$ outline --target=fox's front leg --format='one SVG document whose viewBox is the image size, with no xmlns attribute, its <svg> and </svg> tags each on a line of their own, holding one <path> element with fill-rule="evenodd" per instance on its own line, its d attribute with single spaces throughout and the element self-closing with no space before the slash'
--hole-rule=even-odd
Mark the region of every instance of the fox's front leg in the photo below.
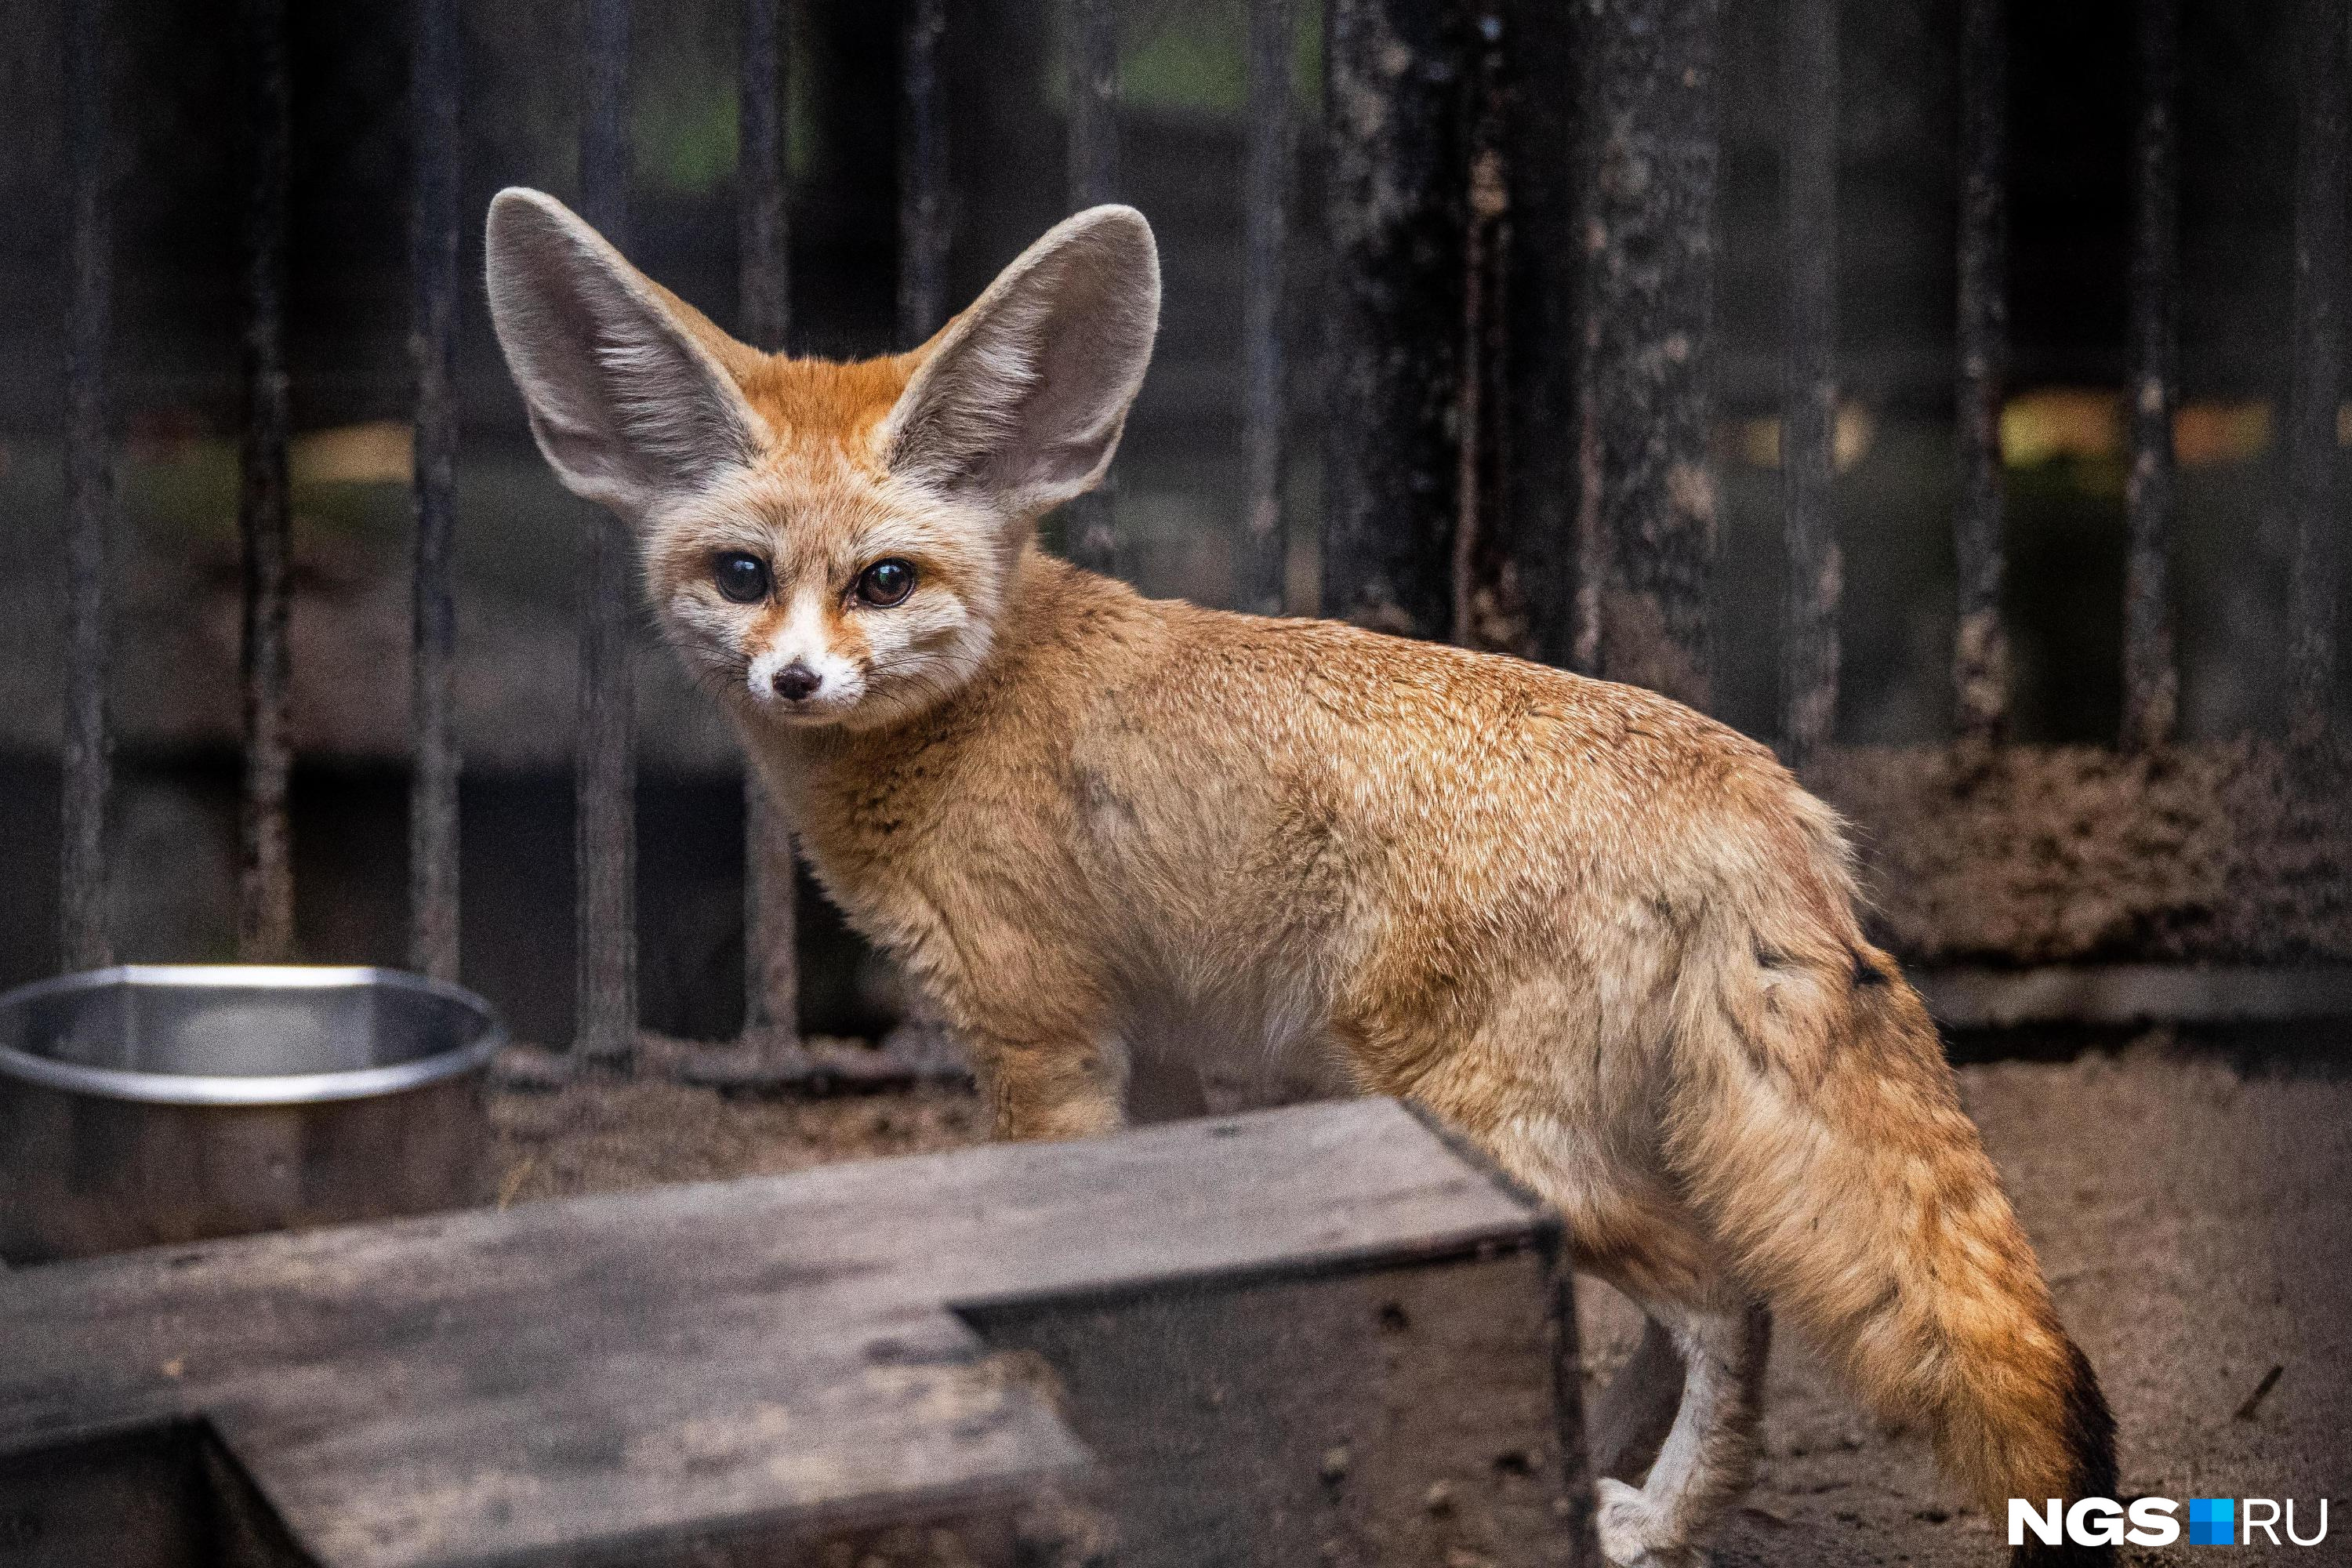
<svg viewBox="0 0 2352 1568">
<path fill-rule="evenodd" d="M 1117 1131 L 1122 1125 L 1129 1057 L 1111 1019 L 1104 990 L 1066 948 L 1009 923 L 968 921 L 959 942 L 932 973 L 938 994 L 969 1044 L 980 1089 L 992 1114 L 995 1137 L 1016 1142 L 1094 1136 Z"/>
<path fill-rule="evenodd" d="M 971 1041 L 979 1084 L 992 1115 L 995 1136 L 1003 1140 L 1034 1141 L 1086 1137 L 1116 1131 L 1123 1123 L 1125 1054 L 1103 1035 L 1092 1033 L 1013 1037 L 976 1030 Z"/>
</svg>

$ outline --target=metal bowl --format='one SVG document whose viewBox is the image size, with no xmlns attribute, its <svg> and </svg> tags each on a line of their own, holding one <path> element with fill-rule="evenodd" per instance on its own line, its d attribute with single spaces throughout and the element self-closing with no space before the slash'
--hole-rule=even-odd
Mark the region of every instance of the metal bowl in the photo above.
<svg viewBox="0 0 2352 1568">
<path fill-rule="evenodd" d="M 119 967 L 46 980 L 0 995 L 0 1258 L 22 1264 L 248 1232 L 422 1213 L 479 1202 L 487 1195 L 488 1126 L 481 1098 L 486 1068 L 507 1037 L 486 1003 L 465 990 L 400 972 L 352 967 L 188 965 Z"/>
</svg>

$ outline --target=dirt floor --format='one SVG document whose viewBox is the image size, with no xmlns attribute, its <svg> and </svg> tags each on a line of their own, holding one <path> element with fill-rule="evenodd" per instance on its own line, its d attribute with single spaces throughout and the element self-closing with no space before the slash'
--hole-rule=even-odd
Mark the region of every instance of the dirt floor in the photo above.
<svg viewBox="0 0 2352 1568">
<path fill-rule="evenodd" d="M 2352 1070 L 2322 1056 L 2188 1049 L 2159 1035 L 2065 1062 L 2010 1061 L 1962 1068 L 1965 1092 L 2051 1275 L 2063 1315 L 2098 1368 L 2120 1424 L 2126 1494 L 2297 1499 L 2296 1528 L 2310 1534 L 2319 1498 L 2331 1499 L 2328 1541 L 2294 1561 L 2352 1563 Z M 984 1121 L 969 1093 L 948 1088 L 832 1099 L 735 1100 L 667 1084 L 601 1084 L 497 1099 L 508 1201 L 676 1181 L 787 1171 L 833 1160 L 935 1150 L 981 1139 Z M 1881 1430 L 1839 1394 L 1803 1348 L 1785 1339 L 1776 1349 L 1766 1458 L 1757 1487 L 1717 1545 L 1718 1568 L 1838 1568 L 1864 1564 L 1986 1564 L 2003 1560 L 1994 1526 L 1938 1482 L 1920 1436 Z M 1581 1296 L 1589 1382 L 1596 1384 L 1633 1348 L 1640 1321 L 1624 1302 L 1595 1285 Z M 2207 1556 L 2182 1545 L 2125 1551 L 2127 1564 L 2190 1563 Z"/>
<path fill-rule="evenodd" d="M 2338 963 L 2352 958 L 2352 758 L 2342 749 L 2295 758 L 2252 741 L 2134 753 L 2096 747 L 1853 747 L 1832 751 L 1805 779 L 1853 821 L 1874 934 L 1910 964 L 1989 963 L 1998 967 L 2108 962 Z"/>
</svg>

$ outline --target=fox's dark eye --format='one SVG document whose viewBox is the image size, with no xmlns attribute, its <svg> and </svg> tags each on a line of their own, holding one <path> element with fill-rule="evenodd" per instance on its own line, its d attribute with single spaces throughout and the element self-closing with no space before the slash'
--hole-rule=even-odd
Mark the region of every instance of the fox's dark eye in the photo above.
<svg viewBox="0 0 2352 1568">
<path fill-rule="evenodd" d="M 727 552 L 715 557 L 712 565 L 713 580 L 722 595 L 733 602 L 749 604 L 759 601 L 768 595 L 771 581 L 768 566 L 757 557 L 742 552 Z"/>
<path fill-rule="evenodd" d="M 859 599 L 868 605 L 882 607 L 896 605 L 907 598 L 915 584 L 916 573 L 912 564 L 903 560 L 893 558 L 878 562 L 867 567 L 858 578 L 856 591 Z"/>
</svg>

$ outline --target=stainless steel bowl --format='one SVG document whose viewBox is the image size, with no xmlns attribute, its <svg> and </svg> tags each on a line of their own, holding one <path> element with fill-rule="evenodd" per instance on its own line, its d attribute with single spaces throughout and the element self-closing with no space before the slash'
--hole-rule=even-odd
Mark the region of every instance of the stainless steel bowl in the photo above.
<svg viewBox="0 0 2352 1568">
<path fill-rule="evenodd" d="M 396 971 L 348 967 L 191 965 L 121 967 L 46 980 L 0 995 L 0 1258 L 22 1264 L 248 1232 L 426 1212 L 476 1203 L 486 1195 L 489 1131 L 481 1097 L 486 1068 L 506 1035 L 485 1002 L 461 989 Z"/>
</svg>

